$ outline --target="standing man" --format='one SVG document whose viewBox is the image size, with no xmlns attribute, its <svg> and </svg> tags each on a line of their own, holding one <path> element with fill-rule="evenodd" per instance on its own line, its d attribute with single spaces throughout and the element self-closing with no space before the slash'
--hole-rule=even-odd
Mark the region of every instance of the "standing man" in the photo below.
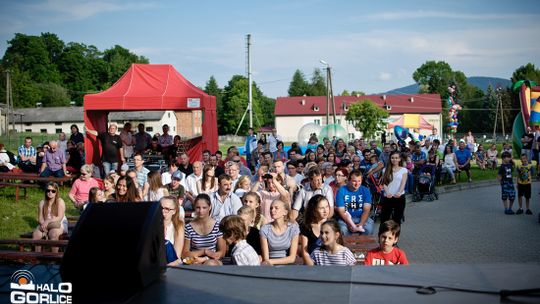
<svg viewBox="0 0 540 304">
<path fill-rule="evenodd" d="M 248 134 L 246 138 L 245 145 L 245 150 L 248 167 L 249 165 L 251 170 L 252 169 L 254 168 L 251 168 L 251 151 L 253 151 L 257 146 L 257 139 L 255 134 L 253 128 L 249 128 L 248 130 Z"/>
<path fill-rule="evenodd" d="M 277 131 L 275 127 L 273 128 L 272 129 L 272 134 L 267 137 L 267 141 L 269 149 L 269 150 L 272 154 L 277 151 L 277 142 L 279 141 L 283 142 L 283 140 L 281 136 L 277 135 Z"/>
<path fill-rule="evenodd" d="M 112 170 L 116 171 L 118 169 L 118 165 L 119 161 L 125 162 L 124 152 L 121 139 L 116 133 L 118 127 L 115 123 L 111 123 L 108 128 L 108 132 L 103 132 L 98 134 L 98 132 L 94 130 L 87 130 L 87 132 L 93 135 L 97 136 L 101 143 L 102 149 L 102 161 L 103 165 L 104 173 L 107 174 Z"/>
<path fill-rule="evenodd" d="M 372 234 L 373 230 L 373 221 L 369 216 L 372 201 L 370 192 L 368 188 L 362 185 L 362 173 L 358 170 L 353 170 L 349 175 L 349 179 L 348 184 L 339 188 L 336 197 L 336 213 L 339 215 L 338 220 L 342 234 L 346 236 L 355 233 Z"/>
<path fill-rule="evenodd" d="M 58 148 L 58 143 L 55 141 L 50 141 L 49 146 L 50 148 L 45 151 L 45 155 L 40 169 L 40 177 L 47 177 L 51 176 L 58 177 L 64 177 L 68 172 L 66 167 L 66 163 L 65 152 L 60 151 Z"/>
<path fill-rule="evenodd" d="M 433 128 L 432 131 L 432 135 L 431 133 L 428 137 L 428 139 L 432 142 L 436 139 L 440 141 L 441 141 L 441 138 L 439 134 L 438 135 L 438 130 L 437 128 Z"/>
<path fill-rule="evenodd" d="M 132 127 L 131 123 L 127 122 L 126 124 L 125 122 L 123 129 L 120 133 L 120 137 L 122 141 L 122 146 L 124 150 L 124 154 L 125 158 L 130 158 L 133 156 L 134 150 L 135 138 L 132 133 L 131 131 Z"/>
<path fill-rule="evenodd" d="M 169 126 L 166 124 L 165 123 L 162 127 L 163 134 L 162 134 L 158 136 L 158 140 L 159 146 L 160 144 L 162 148 L 166 149 L 173 144 L 173 139 L 172 135 L 169 134 Z"/>
<path fill-rule="evenodd" d="M 526 133 L 522 136 L 521 140 L 522 146 L 522 153 L 520 154 L 524 154 L 526 155 L 528 159 L 532 159 L 532 154 L 531 152 L 533 148 L 534 140 L 534 133 L 533 133 L 531 128 L 527 127 Z"/>
<path fill-rule="evenodd" d="M 138 125 L 138 131 L 139 132 L 134 135 L 135 139 L 135 152 L 142 153 L 147 149 L 151 142 L 152 137 L 151 137 L 149 133 L 145 132 L 145 128 L 144 124 L 140 123 Z"/>
</svg>

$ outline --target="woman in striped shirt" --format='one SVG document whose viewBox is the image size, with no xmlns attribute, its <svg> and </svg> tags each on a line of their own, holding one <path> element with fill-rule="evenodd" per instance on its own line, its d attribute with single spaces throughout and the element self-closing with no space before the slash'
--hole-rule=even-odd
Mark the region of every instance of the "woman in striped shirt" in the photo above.
<svg viewBox="0 0 540 304">
<path fill-rule="evenodd" d="M 193 204 L 196 216 L 196 218 L 185 227 L 185 237 L 182 257 L 191 257 L 196 264 L 208 263 L 209 260 L 215 260 L 213 264 L 224 256 L 226 248 L 226 244 L 222 233 L 219 229 L 219 223 L 210 217 L 211 203 L 209 195 L 203 193 L 198 195 L 195 199 Z"/>
<path fill-rule="evenodd" d="M 320 248 L 315 249 L 311 254 L 311 258 L 315 265 L 324 266 L 334 265 L 349 266 L 355 265 L 356 261 L 354 255 L 347 247 L 343 246 L 343 239 L 340 230 L 339 224 L 334 220 L 329 220 L 322 224 L 320 236 L 323 244 Z"/>
</svg>

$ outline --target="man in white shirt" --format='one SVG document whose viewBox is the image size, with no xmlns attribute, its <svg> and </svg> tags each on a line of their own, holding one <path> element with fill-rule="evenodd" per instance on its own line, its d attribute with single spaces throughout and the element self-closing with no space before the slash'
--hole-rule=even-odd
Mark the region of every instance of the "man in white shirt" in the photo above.
<svg viewBox="0 0 540 304">
<path fill-rule="evenodd" d="M 193 169 L 193 173 L 188 176 L 184 179 L 182 179 L 182 184 L 185 189 L 185 195 L 186 197 L 185 208 L 191 207 L 191 203 L 195 200 L 194 199 L 198 194 L 197 185 L 196 187 L 197 181 L 202 180 L 202 163 L 199 161 L 197 161 L 192 164 Z"/>
<path fill-rule="evenodd" d="M 277 151 L 277 142 L 279 141 L 283 142 L 283 140 L 281 136 L 277 135 L 277 131 L 276 128 L 273 128 L 272 130 L 272 134 L 267 137 L 267 141 L 269 149 L 270 152 L 273 153 Z"/>
<path fill-rule="evenodd" d="M 240 199 L 236 194 L 232 193 L 232 177 L 226 174 L 222 174 L 222 175 L 218 177 L 218 182 L 219 186 L 218 190 L 210 195 L 211 201 L 211 213 L 210 215 L 214 220 L 219 221 L 228 215 L 236 215 L 238 210 L 243 206 Z"/>
<path fill-rule="evenodd" d="M 295 220 L 298 217 L 299 213 L 303 211 L 312 197 L 317 194 L 320 194 L 326 197 L 329 203 L 330 207 L 330 211 L 329 218 L 333 217 L 334 209 L 334 194 L 332 189 L 330 186 L 323 184 L 321 171 L 317 168 L 313 168 L 308 172 L 309 184 L 299 190 L 299 191 L 292 206 L 291 218 Z"/>
</svg>

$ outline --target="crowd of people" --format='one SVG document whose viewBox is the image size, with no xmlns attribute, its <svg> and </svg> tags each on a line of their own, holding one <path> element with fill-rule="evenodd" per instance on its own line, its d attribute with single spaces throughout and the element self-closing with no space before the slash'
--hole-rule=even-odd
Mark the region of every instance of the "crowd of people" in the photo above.
<svg viewBox="0 0 540 304">
<path fill-rule="evenodd" d="M 180 137 L 168 135 L 168 126 L 163 126 L 163 134 L 152 137 L 144 132 L 144 126 L 139 125 L 139 133 L 131 133 L 131 126 L 128 122 L 117 136 L 117 125 L 111 124 L 106 133 L 91 132 L 102 142 L 102 169 L 83 162 L 82 154 L 75 154 L 82 166 L 72 171 L 68 164 L 73 155 L 62 149 L 61 141 L 50 141 L 41 158 L 28 137 L 19 149 L 19 168 L 44 175 L 79 174 L 68 195 L 75 207 L 83 211 L 89 203 L 159 201 L 163 211 L 168 262 L 170 266 L 185 263 L 214 265 L 225 263 L 241 265 L 278 265 L 295 263 L 297 256 L 307 265 L 353 265 L 357 259 L 343 243 L 343 236 L 374 233 L 374 214 L 380 215 L 379 239 L 380 247 L 368 255 L 366 265 L 408 264 L 404 251 L 394 246 L 397 242 L 405 210 L 405 193 L 415 193 L 420 175 L 432 176 L 434 181 L 456 183 L 456 173 L 466 172 L 469 183 L 472 179 L 470 168 L 474 160 L 482 170 L 497 167 L 497 150 L 495 145 L 486 150 L 475 142 L 471 134 L 460 140 L 451 139 L 443 144 L 435 128 L 430 136 L 408 142 L 380 142 L 357 139 L 348 142 L 340 138 L 318 138 L 312 133 L 305 151 L 295 142 L 287 152 L 282 139 L 273 128 L 271 135 L 257 137 L 250 128 L 245 144 L 246 158 L 241 157 L 237 147 L 231 145 L 224 156 L 220 151 L 202 151 L 201 161 L 191 161 L 189 155 L 181 148 Z M 58 185 L 51 183 L 46 185 L 45 198 L 39 204 L 39 224 L 33 237 L 55 239 L 66 231 L 65 204 L 58 194 Z M 168 162 L 167 170 L 152 171 L 144 166 L 148 155 L 159 155 Z M 83 140 L 75 125 L 66 146 L 77 147 Z M 513 198 L 507 184 L 502 190 L 506 213 L 511 209 Z M 506 170 L 508 150 L 502 150 L 503 164 L 498 173 L 504 183 L 508 184 Z M 530 187 L 524 211 L 529 214 Z M 126 159 L 134 160 L 132 169 L 126 165 Z M 537 145 L 525 153 L 537 151 Z M 526 193 L 520 185 L 519 194 Z"/>
</svg>

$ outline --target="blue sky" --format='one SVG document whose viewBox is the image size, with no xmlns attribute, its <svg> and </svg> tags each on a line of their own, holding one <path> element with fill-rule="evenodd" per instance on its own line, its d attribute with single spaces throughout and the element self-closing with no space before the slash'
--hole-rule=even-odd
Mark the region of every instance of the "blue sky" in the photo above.
<svg viewBox="0 0 540 304">
<path fill-rule="evenodd" d="M 343 90 L 359 90 L 369 93 L 378 93 L 413 83 L 412 73 L 427 60 L 445 60 L 455 70 L 463 71 L 467 76 L 487 76 L 509 78 L 516 68 L 531 61 L 540 68 L 540 3 L 535 1 L 340 1 L 307 0 L 303 1 L 117 1 L 111 0 L 91 1 L 51 0 L 47 1 L 1 1 L 0 6 L 0 55 L 5 52 L 8 42 L 17 32 L 36 36 L 43 32 L 53 32 L 66 42 L 81 42 L 104 50 L 118 44 L 150 59 L 151 63 L 170 63 L 195 85 L 204 86 L 211 75 L 215 76 L 220 86 L 224 87 L 234 74 L 246 74 L 245 35 L 252 34 L 252 60 L 253 78 L 268 97 L 285 96 L 294 71 L 299 68 L 309 80 L 314 68 L 324 68 L 318 60 L 323 59 L 332 66 L 334 91 L 337 95 Z"/>
</svg>

